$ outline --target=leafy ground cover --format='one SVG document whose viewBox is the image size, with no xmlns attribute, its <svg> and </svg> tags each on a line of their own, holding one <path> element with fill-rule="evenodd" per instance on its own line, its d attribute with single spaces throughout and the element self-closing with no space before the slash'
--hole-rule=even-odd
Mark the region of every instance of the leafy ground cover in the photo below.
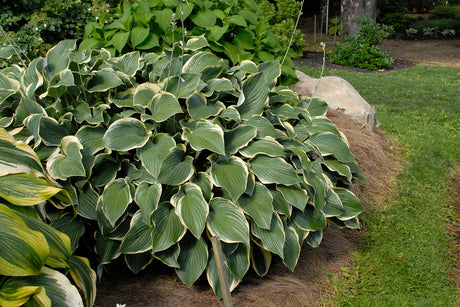
<svg viewBox="0 0 460 307">
<path fill-rule="evenodd" d="M 397 197 L 380 207 L 372 206 L 366 216 L 365 221 L 367 227 L 366 242 L 362 250 L 356 254 L 354 265 L 349 269 L 344 269 L 340 278 L 333 278 L 333 285 L 337 293 L 337 304 L 342 305 L 359 306 L 373 304 L 407 306 L 432 305 L 455 306 L 457 302 L 451 271 L 454 259 L 450 256 L 449 250 L 454 243 L 448 234 L 448 225 L 454 218 L 453 210 L 448 201 L 449 182 L 452 172 L 458 165 L 460 154 L 458 144 L 460 140 L 458 132 L 459 128 L 460 98 L 458 94 L 460 70 L 455 68 L 424 66 L 415 66 L 406 70 L 390 72 L 386 74 L 364 74 L 340 70 L 326 71 L 326 75 L 338 75 L 348 80 L 362 95 L 370 103 L 376 105 L 378 117 L 384 131 L 400 145 L 405 164 L 396 181 Z M 319 68 L 302 68 L 304 72 L 314 76 L 319 76 Z"/>
</svg>

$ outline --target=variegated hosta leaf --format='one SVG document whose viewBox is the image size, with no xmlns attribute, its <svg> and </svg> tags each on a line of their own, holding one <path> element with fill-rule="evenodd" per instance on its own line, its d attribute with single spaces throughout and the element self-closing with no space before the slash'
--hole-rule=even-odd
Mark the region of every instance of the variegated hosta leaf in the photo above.
<svg viewBox="0 0 460 307">
<path fill-rule="evenodd" d="M 135 202 L 139 207 L 142 215 L 143 221 L 146 225 L 152 225 L 151 217 L 153 213 L 156 209 L 158 205 L 162 191 L 162 186 L 159 184 L 153 184 L 151 185 L 143 181 L 137 188 L 135 194 Z"/>
<path fill-rule="evenodd" d="M 301 246 L 299 241 L 299 237 L 297 233 L 293 227 L 286 226 L 284 227 L 285 235 L 285 240 L 283 252 L 284 257 L 283 258 L 283 263 L 292 271 L 294 271 L 298 260 L 300 256 Z"/>
<path fill-rule="evenodd" d="M 225 260 L 224 260 L 228 268 L 232 274 L 240 280 L 242 280 L 244 276 L 247 272 L 250 266 L 249 247 L 241 243 L 226 243 L 222 242 L 221 245 Z"/>
<path fill-rule="evenodd" d="M 71 242 L 68 236 L 49 225 L 39 220 L 25 215 L 19 214 L 22 220 L 26 223 L 29 228 L 33 230 L 41 233 L 44 235 L 49 247 L 49 257 L 46 261 L 46 265 L 55 268 L 68 268 L 67 260 L 71 255 Z"/>
<path fill-rule="evenodd" d="M 183 123 L 183 131 L 182 138 L 190 143 L 191 146 L 194 150 L 199 151 L 206 149 L 220 154 L 225 155 L 224 133 L 221 127 L 209 121 L 203 120 L 198 120 L 200 121 L 193 122 L 189 124 Z"/>
<path fill-rule="evenodd" d="M 203 195 L 203 196 L 208 203 L 210 201 L 213 194 L 212 193 L 213 184 L 211 183 L 211 179 L 208 173 L 200 172 L 196 174 L 189 181 L 199 186 Z"/>
<path fill-rule="evenodd" d="M 335 193 L 334 189 L 330 188 L 329 188 L 327 192 L 326 200 L 326 204 L 324 208 L 322 210 L 326 217 L 331 217 L 340 216 L 344 214 L 345 212 L 342 202 L 339 196 Z"/>
<path fill-rule="evenodd" d="M 218 78 L 214 79 L 211 79 L 206 81 L 207 86 L 203 89 L 203 94 L 208 97 L 215 93 L 216 92 L 224 92 L 231 91 L 233 90 L 233 86 L 230 80 L 226 78 L 222 78 L 216 79 Z"/>
<path fill-rule="evenodd" d="M 145 126 L 141 121 L 134 118 L 121 118 L 112 123 L 104 134 L 103 141 L 105 147 L 111 149 L 119 151 L 127 151 L 132 149 L 139 148 L 143 147 L 147 142 L 152 132 L 148 130 Z"/>
<path fill-rule="evenodd" d="M 61 140 L 66 136 L 70 134 L 68 130 L 64 126 L 60 124 L 53 118 L 47 116 L 43 116 L 40 120 L 39 125 L 39 130 L 38 132 L 39 136 L 47 146 L 58 146 L 61 144 Z"/>
<path fill-rule="evenodd" d="M 133 273 L 136 274 L 138 273 L 145 268 L 151 263 L 154 258 L 149 250 L 146 252 L 135 254 L 126 254 L 124 255 L 126 264 Z"/>
<path fill-rule="evenodd" d="M 284 258 L 284 251 L 285 235 L 283 223 L 281 219 L 277 213 L 272 213 L 271 223 L 268 229 L 260 228 L 257 224 L 253 223 L 251 226 L 251 231 L 254 236 L 260 239 L 263 248 L 274 253 L 278 255 L 282 258 Z"/>
<path fill-rule="evenodd" d="M 281 70 L 280 63 L 277 61 L 267 61 L 269 62 L 265 62 L 258 65 L 258 71 L 260 72 L 264 72 L 264 75 L 267 81 L 270 88 L 271 88 L 276 85 L 276 83 L 281 74 Z"/>
<path fill-rule="evenodd" d="M 4 128 L 0 128 L 0 176 L 15 173 L 29 173 L 33 170 L 40 172 L 43 172 L 40 160 L 34 150 L 24 142 L 15 140 L 13 136 L 7 132 Z"/>
<path fill-rule="evenodd" d="M 244 156 L 248 158 L 252 158 L 259 154 L 268 156 L 273 157 L 283 157 L 286 155 L 283 146 L 274 139 L 269 137 L 265 137 L 267 138 L 260 139 L 253 142 L 246 147 L 238 151 Z"/>
<path fill-rule="evenodd" d="M 218 57 L 213 53 L 207 52 L 198 52 L 188 59 L 186 63 L 184 65 L 182 69 L 183 73 L 192 73 L 197 74 L 201 73 L 204 69 L 210 66 L 216 65 L 220 63 L 220 58 Z"/>
<path fill-rule="evenodd" d="M 91 182 L 94 187 L 104 186 L 116 178 L 117 173 L 120 169 L 120 165 L 119 162 L 108 154 L 104 153 L 99 153 L 96 157 L 92 171 Z"/>
<path fill-rule="evenodd" d="M 119 178 L 111 182 L 105 187 L 101 198 L 102 200 L 102 206 L 103 212 L 112 226 L 114 226 L 116 222 L 123 214 L 129 205 L 132 201 L 129 184 L 127 183 L 126 179 Z"/>
<path fill-rule="evenodd" d="M 18 91 L 19 87 L 19 82 L 16 81 L 10 78 L 4 74 L 0 72 L 0 104 L 10 96 L 14 94 Z"/>
<path fill-rule="evenodd" d="M 230 194 L 231 198 L 235 201 L 246 191 L 249 172 L 246 163 L 237 156 L 232 156 L 228 161 L 211 159 L 211 175 L 212 181 L 214 185 L 222 187 Z"/>
<path fill-rule="evenodd" d="M 42 58 L 36 58 L 30 63 L 28 67 L 24 72 L 21 79 L 23 87 L 25 88 L 25 93 L 28 98 L 34 97 L 36 90 L 43 84 L 44 80 L 43 75 L 43 71 L 47 61 Z M 1 102 L 1 97 L 0 100 Z"/>
<path fill-rule="evenodd" d="M 68 261 L 70 273 L 71 276 L 76 285 L 82 290 L 85 297 L 86 306 L 93 306 L 95 301 L 96 293 L 96 274 L 90 266 L 90 264 L 87 258 L 86 258 L 73 255 L 69 257 Z"/>
<path fill-rule="evenodd" d="M 103 265 L 110 263 L 112 259 L 116 259 L 120 255 L 119 251 L 120 241 L 110 240 L 106 238 L 97 230 L 95 233 L 95 239 L 96 241 L 94 250 L 98 254 L 99 260 L 97 271 L 97 276 L 101 277 Z"/>
<path fill-rule="evenodd" d="M 238 150 L 247 145 L 252 139 L 256 137 L 257 133 L 257 129 L 255 127 L 247 125 L 239 125 L 238 127 L 225 133 L 225 145 L 226 151 L 231 154 L 235 154 Z"/>
<path fill-rule="evenodd" d="M 44 287 L 40 286 L 34 286 L 26 284 L 24 285 L 17 283 L 17 277 L 11 277 L 4 283 L 0 286 L 0 306 L 22 306 L 26 303 L 30 304 L 34 304 L 40 306 L 51 306 L 51 301 L 47 295 Z M 21 277 L 18 281 L 22 281 Z"/>
<path fill-rule="evenodd" d="M 237 108 L 240 114 L 242 119 L 248 120 L 254 115 L 261 115 L 263 111 L 268 104 L 268 95 L 270 91 L 267 81 L 263 73 L 257 73 L 244 81 L 243 86 L 244 102 Z"/>
<path fill-rule="evenodd" d="M 295 186 L 286 186 L 278 185 L 276 189 L 281 192 L 284 198 L 288 203 L 302 211 L 305 209 L 309 197 L 306 191 Z"/>
<path fill-rule="evenodd" d="M 179 278 L 188 286 L 192 286 L 195 281 L 199 278 L 205 269 L 207 265 L 208 259 L 208 247 L 206 241 L 202 237 L 196 238 L 191 237 L 187 237 L 180 242 L 180 253 L 177 262 L 179 263 L 180 267 L 175 270 Z"/>
<path fill-rule="evenodd" d="M 195 51 L 209 46 L 209 44 L 205 37 L 203 36 L 195 36 L 197 37 L 192 37 L 189 39 L 187 41 L 184 48 L 189 51 Z M 190 6 L 193 7 L 193 6 L 194 5 Z"/>
<path fill-rule="evenodd" d="M 152 249 L 152 234 L 153 228 L 150 224 L 146 224 L 143 219 L 142 213 L 139 209 L 134 215 L 131 220 L 130 224 L 130 228 L 123 240 L 120 247 L 120 252 L 127 254 L 133 254 L 142 253 Z"/>
<path fill-rule="evenodd" d="M 104 122 L 104 114 L 105 110 L 109 108 L 110 106 L 106 104 L 100 104 L 91 108 L 86 102 L 80 101 L 75 108 L 75 120 L 80 123 L 85 121 L 89 124 L 96 125 Z"/>
<path fill-rule="evenodd" d="M 270 190 L 271 193 L 273 198 L 273 207 L 276 212 L 280 213 L 285 216 L 290 217 L 292 213 L 292 207 L 286 200 L 282 194 L 282 193 L 276 190 Z"/>
<path fill-rule="evenodd" d="M 133 101 L 133 105 L 140 106 L 144 107 L 145 108 L 149 106 L 152 101 L 154 96 L 158 93 L 159 93 L 161 89 L 160 88 L 157 84 L 149 83 L 151 82 L 145 82 L 147 83 L 143 83 L 136 87 L 134 94 Z"/>
<path fill-rule="evenodd" d="M 88 92 L 92 93 L 97 92 L 105 92 L 110 89 L 117 87 L 123 84 L 123 82 L 117 74 L 112 70 L 106 69 L 104 70 L 96 71 L 88 80 L 86 85 Z"/>
<path fill-rule="evenodd" d="M 271 264 L 272 257 L 272 253 L 257 245 L 258 244 L 253 244 L 251 250 L 250 257 L 252 266 L 255 272 L 261 277 L 265 276 L 267 274 Z"/>
<path fill-rule="evenodd" d="M 96 153 L 104 148 L 103 137 L 106 131 L 105 127 L 99 126 L 95 127 L 91 126 L 82 126 L 75 135 L 83 146 L 83 151 L 91 155 L 95 155 Z"/>
<path fill-rule="evenodd" d="M 313 247 L 318 247 L 322 240 L 323 236 L 323 231 L 324 230 L 320 229 L 319 230 L 312 232 L 309 233 L 307 237 L 307 243 Z"/>
<path fill-rule="evenodd" d="M 61 140 L 60 153 L 56 152 L 48 159 L 47 164 L 47 170 L 50 175 L 54 179 L 58 179 L 65 180 L 70 177 L 79 176 L 85 176 L 85 169 L 82 162 L 82 155 L 80 151 L 83 147 L 76 136 L 66 136 Z"/>
<path fill-rule="evenodd" d="M 229 200 L 222 198 L 213 198 L 210 204 L 210 210 L 207 221 L 207 227 L 211 234 L 211 235 L 219 237 L 221 241 L 228 243 L 235 243 L 240 242 L 250 246 L 249 235 L 249 225 L 242 209 L 238 208 Z"/>
<path fill-rule="evenodd" d="M 180 76 L 173 76 L 162 82 L 166 82 L 164 90 L 172 94 L 178 98 L 186 98 L 192 94 L 199 89 L 201 79 L 200 78 L 201 74 L 189 73 L 185 73 Z"/>
<path fill-rule="evenodd" d="M 251 171 L 256 175 L 260 182 L 265 184 L 269 184 L 273 183 L 287 185 L 287 186 L 296 184 L 300 182 L 300 179 L 293 167 L 289 164 L 282 158 L 275 158 L 262 155 L 259 155 L 249 161 Z"/>
<path fill-rule="evenodd" d="M 152 114 L 151 116 L 154 121 L 158 122 L 162 122 L 168 119 L 172 116 L 179 113 L 183 113 L 182 109 L 177 98 L 173 94 L 166 92 L 160 92 L 154 96 L 150 105 L 149 108 Z"/>
<path fill-rule="evenodd" d="M 292 214 L 292 219 L 300 229 L 307 231 L 316 231 L 325 228 L 327 223 L 326 217 L 322 211 L 315 214 L 314 210 L 311 206 L 307 206 L 304 212 L 296 209 L 295 208 Z"/>
<path fill-rule="evenodd" d="M 340 188 L 338 187 L 333 189 L 334 191 L 339 197 L 343 205 L 343 206 L 345 213 L 337 217 L 341 220 L 345 221 L 353 218 L 357 216 L 364 210 L 361 203 L 357 197 L 350 191 L 344 188 Z"/>
<path fill-rule="evenodd" d="M 20 276 L 37 275 L 40 271 L 49 255 L 49 248 L 45 237 L 42 233 L 30 229 L 27 225 L 15 212 L 5 205 L 0 203 L 0 237 L 0 241 L 2 245 L 0 249 L 0 275 L 11 276 Z"/>
<path fill-rule="evenodd" d="M 179 244 L 178 243 L 163 251 L 155 253 L 155 255 L 154 256 L 168 266 L 174 268 L 179 268 L 180 266 L 178 262 L 177 261 L 179 256 L 180 250 Z"/>
<path fill-rule="evenodd" d="M 152 246 L 153 248 L 152 253 L 156 253 L 160 251 L 164 251 L 176 243 L 179 242 L 186 232 L 186 230 L 179 218 L 175 213 L 175 208 L 168 203 L 160 203 L 157 209 L 153 214 L 153 222 L 155 226 L 152 237 Z"/>
<path fill-rule="evenodd" d="M 193 164 L 193 158 L 185 154 L 186 149 L 183 144 L 179 144 L 179 145 L 170 150 L 169 154 L 165 157 L 161 164 L 160 170 L 158 176 L 158 182 L 164 184 L 173 186 L 182 184 L 189 180 L 195 171 Z"/>
<path fill-rule="evenodd" d="M 30 206 L 38 204 L 50 198 L 61 191 L 61 189 L 54 186 L 44 179 L 38 178 L 31 174 L 17 173 L 19 174 L 12 174 L 0 177 L 0 197 L 17 206 Z"/>
<path fill-rule="evenodd" d="M 277 133 L 274 127 L 267 118 L 260 116 L 253 116 L 248 120 L 247 124 L 256 128 L 257 128 L 257 138 L 271 137 L 276 139 L 277 137 Z"/>
<path fill-rule="evenodd" d="M 237 201 L 237 205 L 243 209 L 247 215 L 249 215 L 259 227 L 266 229 L 270 229 L 270 225 L 272 220 L 273 208 L 273 204 L 272 206 L 273 199 L 271 194 L 267 187 L 257 181 L 252 196 L 246 194 L 241 196 Z"/>
<path fill-rule="evenodd" d="M 207 217 L 209 212 L 209 208 L 208 204 L 204 198 L 200 188 L 198 185 L 191 183 L 185 183 L 181 188 L 179 192 L 171 197 L 171 203 L 175 206 L 176 214 L 180 219 L 183 225 L 187 227 L 196 238 L 200 238 L 205 226 Z"/>
<path fill-rule="evenodd" d="M 46 55 L 47 63 L 46 69 L 47 75 L 48 80 L 52 80 L 55 76 L 68 67 L 70 62 L 69 53 L 75 49 L 76 45 L 76 40 L 64 40 L 59 43 L 54 47 L 49 50 Z"/>
<path fill-rule="evenodd" d="M 189 114 L 194 121 L 207 118 L 211 116 L 214 116 L 220 113 L 226 107 L 223 103 L 219 101 L 208 101 L 204 95 L 200 93 L 193 93 L 186 101 L 187 108 Z"/>
<path fill-rule="evenodd" d="M 210 256 L 208 264 L 206 273 L 208 282 L 211 286 L 215 294 L 218 299 L 222 299 L 223 295 L 222 289 L 220 283 L 217 266 L 215 257 L 213 252 Z M 229 269 L 224 260 L 224 269 L 226 273 L 228 285 L 229 285 L 230 291 L 233 291 L 238 285 L 240 283 L 240 279 L 233 274 Z"/>
<path fill-rule="evenodd" d="M 349 148 L 347 143 L 332 133 L 328 132 L 320 132 L 311 136 L 307 141 L 308 142 L 318 147 L 322 155 L 327 156 L 332 155 L 338 160 L 342 162 L 354 162 L 355 160 Z"/>
<path fill-rule="evenodd" d="M 137 50 L 133 52 L 127 53 L 117 58 L 114 58 L 107 62 L 109 62 L 109 63 L 114 65 L 114 66 L 125 74 L 129 76 L 134 76 L 136 72 L 140 69 L 142 65 L 140 62 L 140 54 Z"/>
<path fill-rule="evenodd" d="M 176 146 L 175 140 L 167 134 L 161 133 L 156 135 L 141 148 L 137 150 L 137 154 L 142 163 L 142 164 L 151 175 L 156 178 L 158 177 L 160 171 L 161 165 L 163 161 L 169 153 L 172 148 Z"/>
<path fill-rule="evenodd" d="M 53 306 L 71 307 L 75 306 L 84 307 L 82 300 L 76 287 L 71 284 L 67 277 L 58 271 L 44 267 L 38 276 L 34 276 L 16 277 L 8 279 L 2 286 L 0 290 L 1 300 L 0 298 L 0 303 L 4 300 L 7 302 L 13 301 L 13 303 L 18 296 L 23 296 L 22 302 L 24 303 L 31 299 L 36 306 L 47 306 L 42 304 L 47 303 Z M 35 293 L 31 293 L 27 290 L 33 288 L 37 289 Z M 2 303 L 2 306 L 18 306 L 14 304 L 11 305 Z M 40 291 L 39 287 L 43 287 L 45 291 Z M 29 297 L 24 295 L 28 292 Z M 46 296 L 47 298 L 41 297 Z"/>
<path fill-rule="evenodd" d="M 312 116 L 325 116 L 328 108 L 328 104 L 325 101 L 318 98 L 307 99 L 307 110 L 311 115 Z"/>
</svg>

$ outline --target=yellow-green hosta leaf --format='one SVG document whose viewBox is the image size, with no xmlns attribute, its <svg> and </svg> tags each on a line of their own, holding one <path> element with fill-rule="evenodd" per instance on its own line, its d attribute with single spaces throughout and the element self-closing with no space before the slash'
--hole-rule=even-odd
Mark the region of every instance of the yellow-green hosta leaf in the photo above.
<svg viewBox="0 0 460 307">
<path fill-rule="evenodd" d="M 37 304 L 39 306 L 51 306 L 51 302 L 49 298 L 46 294 L 45 288 L 40 286 L 35 286 L 24 284 L 18 285 L 15 281 L 13 276 L 0 286 L 0 306 L 6 307 L 10 307 L 23 306 L 26 302 L 31 301 L 39 300 L 43 305 Z"/>
<path fill-rule="evenodd" d="M 156 209 L 158 205 L 162 191 L 162 186 L 157 183 L 153 184 L 149 184 L 143 181 L 137 188 L 135 194 L 135 201 L 139 208 L 143 218 L 143 222 L 147 225 L 152 225 L 151 218 L 152 214 Z"/>
<path fill-rule="evenodd" d="M 183 184 L 192 177 L 195 171 L 193 164 L 193 158 L 185 154 L 186 149 L 183 144 L 179 144 L 179 145 L 170 150 L 169 154 L 165 157 L 161 164 L 160 170 L 158 176 L 158 182 L 164 184 L 171 185 L 171 186 Z"/>
<path fill-rule="evenodd" d="M 180 253 L 177 262 L 179 263 L 180 267 L 175 270 L 179 278 L 188 286 L 192 286 L 195 281 L 199 278 L 204 271 L 207 265 L 208 259 L 208 247 L 206 241 L 202 237 L 196 238 L 191 237 L 187 237 L 179 243 L 180 247 Z"/>
<path fill-rule="evenodd" d="M 235 201 L 246 191 L 247 187 L 248 177 L 249 173 L 248 168 L 245 162 L 236 156 L 232 156 L 228 161 L 211 159 L 211 175 L 212 181 L 214 185 L 222 187 L 230 194 L 231 198 Z"/>
<path fill-rule="evenodd" d="M 160 203 L 157 209 L 153 214 L 153 220 L 155 227 L 152 236 L 152 246 L 153 248 L 152 253 L 163 251 L 169 248 L 173 245 L 177 243 L 185 234 L 186 230 L 179 218 L 175 213 L 174 207 L 167 203 Z"/>
<path fill-rule="evenodd" d="M 141 148 L 137 150 L 137 155 L 145 168 L 153 177 L 157 178 L 160 172 L 161 165 L 163 161 L 167 156 L 172 148 L 176 146 L 175 140 L 169 135 L 164 133 L 156 134 L 155 137 L 149 141 Z"/>
<path fill-rule="evenodd" d="M 250 246 L 249 235 L 249 225 L 244 214 L 243 210 L 237 207 L 229 200 L 222 198 L 215 198 L 211 200 L 210 206 L 210 210 L 207 221 L 207 227 L 211 235 L 219 237 L 221 241 L 229 243 L 235 243 L 240 242 Z"/>
<path fill-rule="evenodd" d="M 152 235 L 153 227 L 148 224 L 144 223 L 141 211 L 139 209 L 134 215 L 131 220 L 129 230 L 126 235 L 123 239 L 120 248 L 120 253 L 133 254 L 142 253 L 152 249 Z"/>
<path fill-rule="evenodd" d="M 259 227 L 266 229 L 270 229 L 272 219 L 273 209 L 272 201 L 273 203 L 273 198 L 270 192 L 266 186 L 258 182 L 257 181 L 252 195 L 243 194 L 237 201 L 237 205 L 243 209 L 247 215 L 249 215 Z"/>
<path fill-rule="evenodd" d="M 0 275 L 11 276 L 26 276 L 39 274 L 41 269 L 49 255 L 49 248 L 45 237 L 42 233 L 30 229 L 24 221 L 11 209 L 5 205 L 0 203 Z"/>
<path fill-rule="evenodd" d="M 278 185 L 276 189 L 280 192 L 281 192 L 284 198 L 288 203 L 302 211 L 305 209 L 307 202 L 309 198 L 307 191 L 306 191 L 295 186 L 288 186 Z"/>
<path fill-rule="evenodd" d="M 162 122 L 168 119 L 172 116 L 179 113 L 183 113 L 182 109 L 177 98 L 173 94 L 166 92 L 157 93 L 153 98 L 149 108 L 152 114 L 151 118 L 157 122 Z"/>
<path fill-rule="evenodd" d="M 152 132 L 148 130 L 144 124 L 140 120 L 133 118 L 121 118 L 112 123 L 104 134 L 103 141 L 105 147 L 111 149 L 119 151 L 127 151 L 132 149 L 139 148 L 143 147 L 147 142 Z"/>
<path fill-rule="evenodd" d="M 82 290 L 85 297 L 86 306 L 93 306 L 95 301 L 96 293 L 96 274 L 90 266 L 90 264 L 87 258 L 86 258 L 73 255 L 69 257 L 68 261 L 70 273 L 71 276 L 76 285 Z"/>
<path fill-rule="evenodd" d="M 106 187 L 105 187 L 101 197 L 102 201 L 102 209 L 104 214 L 112 226 L 115 226 L 116 221 L 121 217 L 129 205 L 132 201 L 131 193 L 130 192 L 130 188 L 126 180 L 120 178 L 110 182 Z"/>
<path fill-rule="evenodd" d="M 278 157 L 270 157 L 263 155 L 259 155 L 252 159 L 251 159 L 249 163 L 251 171 L 256 175 L 260 182 L 265 184 L 269 184 L 273 183 L 287 185 L 287 186 L 294 185 L 300 182 L 300 179 L 293 167 L 289 164 L 283 159 Z"/>
<path fill-rule="evenodd" d="M 293 227 L 284 226 L 285 236 L 285 240 L 283 252 L 283 263 L 292 271 L 294 271 L 296 265 L 300 255 L 301 247 L 299 240 L 299 236 Z"/>
<path fill-rule="evenodd" d="M 27 225 L 31 229 L 38 232 L 42 233 L 44 235 L 49 247 L 49 257 L 46 261 L 46 265 L 55 268 L 67 268 L 67 260 L 71 255 L 71 242 L 68 236 L 60 231 L 45 223 L 35 218 L 29 217 L 25 215 L 19 214 L 22 219 Z"/>
<path fill-rule="evenodd" d="M 284 251 L 285 235 L 283 223 L 281 219 L 277 213 L 272 213 L 271 223 L 269 229 L 264 229 L 253 223 L 251 226 L 251 231 L 254 236 L 260 239 L 263 248 L 274 253 L 278 255 L 282 258 L 284 258 Z"/>
<path fill-rule="evenodd" d="M 208 9 L 201 9 L 197 11 L 195 15 L 191 17 L 193 23 L 199 27 L 205 28 L 206 29 L 216 24 L 216 20 L 217 18 L 214 12 Z"/>
<path fill-rule="evenodd" d="M 79 176 L 85 176 L 86 172 L 82 161 L 82 155 L 80 151 L 84 148 L 76 136 L 65 136 L 61 141 L 60 152 L 56 152 L 51 155 L 47 162 L 47 170 L 50 175 L 53 179 L 58 179 L 65 180 L 70 177 Z"/>
<path fill-rule="evenodd" d="M 46 179 L 38 178 L 31 174 L 17 173 L 19 174 L 12 174 L 0 177 L 0 197 L 17 206 L 32 206 L 45 201 L 62 190 L 50 184 Z"/>
<path fill-rule="evenodd" d="M 183 124 L 183 129 L 182 138 L 190 143 L 190 145 L 194 150 L 199 151 L 206 149 L 220 154 L 225 155 L 224 133 L 221 127 L 209 121 L 203 120 L 198 121 L 187 124 Z"/>
</svg>

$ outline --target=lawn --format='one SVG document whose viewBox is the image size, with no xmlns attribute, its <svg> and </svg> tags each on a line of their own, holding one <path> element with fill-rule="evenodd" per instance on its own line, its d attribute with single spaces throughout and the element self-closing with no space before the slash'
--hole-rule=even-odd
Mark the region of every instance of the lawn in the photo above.
<svg viewBox="0 0 460 307">
<path fill-rule="evenodd" d="M 419 65 L 405 70 L 382 73 L 359 73 L 342 70 L 326 70 L 324 75 L 337 75 L 349 81 L 371 105 L 375 105 L 378 119 L 382 128 L 399 146 L 400 153 L 405 162 L 396 180 L 397 197 L 383 206 L 370 208 L 363 221 L 366 226 L 366 237 L 364 247 L 356 254 L 352 268 L 344 268 L 342 274 L 331 279 L 337 296 L 332 305 L 349 306 L 458 306 L 459 301 L 452 279 L 452 267 L 455 260 L 452 251 L 455 243 L 448 233 L 448 224 L 456 222 L 452 205 L 448 200 L 448 187 L 452 171 L 459 168 L 460 152 L 460 69 Z M 300 66 L 300 70 L 314 77 L 319 77 L 320 69 Z"/>
</svg>

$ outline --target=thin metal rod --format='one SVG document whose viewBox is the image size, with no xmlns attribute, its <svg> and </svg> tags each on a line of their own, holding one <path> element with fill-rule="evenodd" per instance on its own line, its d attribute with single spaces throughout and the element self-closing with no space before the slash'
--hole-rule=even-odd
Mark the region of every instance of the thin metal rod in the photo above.
<svg viewBox="0 0 460 307">
<path fill-rule="evenodd" d="M 211 237 L 214 255 L 215 256 L 219 279 L 220 284 L 223 297 L 224 307 L 232 307 L 232 300 L 229 286 L 226 272 L 225 267 L 222 250 L 219 237 L 215 236 Z"/>
</svg>

